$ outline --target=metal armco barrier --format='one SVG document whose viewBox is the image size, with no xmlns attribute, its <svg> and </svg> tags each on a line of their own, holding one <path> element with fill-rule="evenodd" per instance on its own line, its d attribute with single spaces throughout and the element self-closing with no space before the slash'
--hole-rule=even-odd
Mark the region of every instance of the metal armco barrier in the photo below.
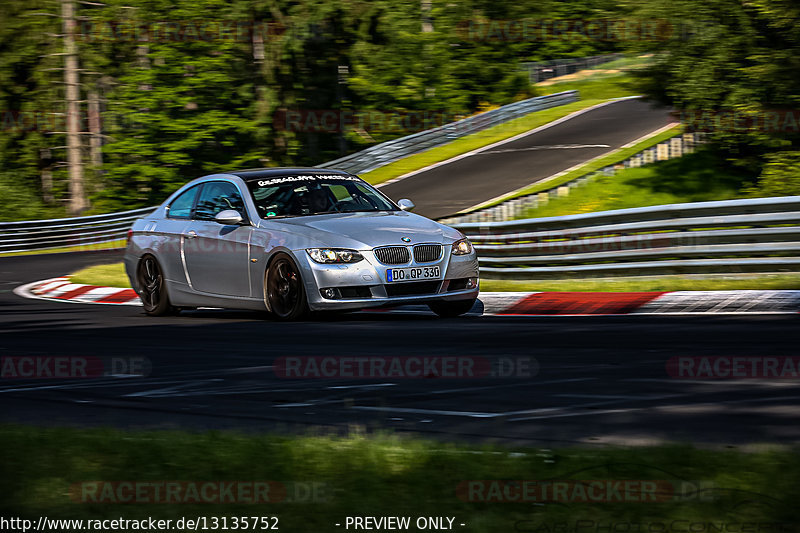
<svg viewBox="0 0 800 533">
<path fill-rule="evenodd" d="M 530 83 L 535 84 L 553 78 L 575 73 L 581 70 L 593 68 L 605 63 L 624 57 L 623 53 L 617 53 L 579 58 L 568 58 L 537 62 L 531 62 L 523 63 L 522 66 L 528 73 Z"/>
<path fill-rule="evenodd" d="M 459 138 L 523 116 L 533 112 L 577 101 L 578 97 L 577 91 L 567 91 L 550 95 L 531 98 L 510 104 L 451 123 L 435 128 L 378 144 L 361 151 L 317 166 L 318 167 L 334 168 L 354 173 L 365 173 L 416 153 L 445 144 Z"/>
<path fill-rule="evenodd" d="M 486 277 L 504 279 L 527 279 L 674 274 L 692 274 L 722 272 L 780 272 L 800 270 L 800 196 L 664 205 L 575 215 L 496 222 L 454 224 L 473 241 L 479 256 L 481 274 Z"/>
<path fill-rule="evenodd" d="M 127 231 L 135 220 L 152 212 L 155 208 L 150 207 L 128 211 L 94 216 L 17 222 L 0 222 L 0 253 L 19 252 L 57 248 L 81 246 L 111 242 L 126 238 Z"/>
</svg>

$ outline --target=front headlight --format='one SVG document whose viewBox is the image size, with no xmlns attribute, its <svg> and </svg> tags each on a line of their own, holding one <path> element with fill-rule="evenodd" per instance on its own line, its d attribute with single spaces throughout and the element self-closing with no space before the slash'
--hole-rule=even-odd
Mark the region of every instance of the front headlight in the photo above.
<svg viewBox="0 0 800 533">
<path fill-rule="evenodd" d="M 335 249 L 313 248 L 311 249 L 306 249 L 308 254 L 315 262 L 324 264 L 337 263 L 355 263 L 360 261 L 364 258 L 360 253 L 354 250 L 344 249 Z"/>
<path fill-rule="evenodd" d="M 471 253 L 473 249 L 471 242 L 466 238 L 453 242 L 452 247 L 452 255 L 466 255 Z"/>
</svg>

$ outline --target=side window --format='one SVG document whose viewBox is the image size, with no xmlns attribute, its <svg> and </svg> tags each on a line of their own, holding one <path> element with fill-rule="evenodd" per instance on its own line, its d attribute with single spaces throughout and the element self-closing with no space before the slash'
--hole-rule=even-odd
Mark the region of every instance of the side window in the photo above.
<svg viewBox="0 0 800 533">
<path fill-rule="evenodd" d="M 187 219 L 191 217 L 191 213 L 195 198 L 200 187 L 192 187 L 178 196 L 169 206 L 168 213 L 168 218 L 183 218 Z"/>
<path fill-rule="evenodd" d="M 195 218 L 201 220 L 213 220 L 218 213 L 224 210 L 236 210 L 246 219 L 246 213 L 241 195 L 237 187 L 230 182 L 216 181 L 205 183 L 197 203 L 195 214 Z"/>
</svg>

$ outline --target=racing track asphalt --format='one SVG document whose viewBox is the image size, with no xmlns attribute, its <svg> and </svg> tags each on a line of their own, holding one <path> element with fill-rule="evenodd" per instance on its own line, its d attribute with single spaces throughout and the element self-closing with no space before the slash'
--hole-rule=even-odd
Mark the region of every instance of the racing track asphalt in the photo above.
<svg viewBox="0 0 800 533">
<path fill-rule="evenodd" d="M 0 379 L 0 421 L 52 425 L 108 425 L 122 427 L 234 428 L 257 431 L 347 431 L 353 424 L 450 440 L 552 443 L 651 443 L 665 440 L 730 445 L 764 442 L 799 443 L 800 429 L 796 419 L 800 401 L 796 380 L 686 381 L 669 378 L 664 366 L 669 357 L 688 355 L 796 355 L 800 332 L 797 315 L 726 316 L 482 317 L 442 320 L 426 315 L 362 313 L 281 325 L 257 313 L 203 310 L 165 318 L 147 318 L 139 307 L 74 304 L 24 299 L 10 292 L 16 286 L 39 279 L 61 275 L 85 265 L 120 260 L 120 251 L 0 259 L 0 356 L 51 356 L 147 357 L 152 369 L 149 376 L 62 380 Z M 538 374 L 528 378 L 428 379 L 280 379 L 272 365 L 281 357 L 342 354 L 366 356 L 476 356 L 491 359 L 533 357 L 539 364 Z"/>
<path fill-rule="evenodd" d="M 675 121 L 668 109 L 654 106 L 641 99 L 624 99 L 586 112 L 571 119 L 495 147 L 383 186 L 381 191 L 394 199 L 411 198 L 417 206 L 415 212 L 431 218 L 441 218 L 536 182 L 582 162 L 607 153 Z"/>
</svg>

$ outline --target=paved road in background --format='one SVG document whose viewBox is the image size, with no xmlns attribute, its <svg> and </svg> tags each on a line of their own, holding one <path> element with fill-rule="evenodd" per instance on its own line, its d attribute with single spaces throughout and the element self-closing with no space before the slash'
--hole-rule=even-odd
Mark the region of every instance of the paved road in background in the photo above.
<svg viewBox="0 0 800 533">
<path fill-rule="evenodd" d="M 85 356 L 147 359 L 152 368 L 148 376 L 61 380 L 0 379 L 0 421 L 51 425 L 105 425 L 121 427 L 233 428 L 256 431 L 305 432 L 316 427 L 345 433 L 353 424 L 450 440 L 531 443 L 651 443 L 663 440 L 738 445 L 756 442 L 800 443 L 800 426 L 795 422 L 800 403 L 797 380 L 684 381 L 670 378 L 664 365 L 672 356 L 796 355 L 800 340 L 800 317 L 792 315 L 747 316 L 481 317 L 441 320 L 433 316 L 363 313 L 344 315 L 316 322 L 279 324 L 257 313 L 204 310 L 163 318 L 146 317 L 139 307 L 74 304 L 22 299 L 10 290 L 26 282 L 67 273 L 83 265 L 120 260 L 119 252 L 0 258 L 0 356 Z M 284 356 L 321 356 L 342 353 L 363 356 L 473 356 L 497 363 L 532 357 L 539 369 L 529 376 L 487 377 L 472 379 L 283 379 L 276 374 L 275 361 Z"/>
<path fill-rule="evenodd" d="M 675 121 L 666 108 L 655 107 L 640 99 L 625 99 L 584 113 L 574 118 L 532 134 L 381 187 L 381 191 L 394 199 L 411 198 L 417 206 L 415 212 L 433 218 L 444 217 L 538 181 L 575 165 L 613 150 Z"/>
</svg>

